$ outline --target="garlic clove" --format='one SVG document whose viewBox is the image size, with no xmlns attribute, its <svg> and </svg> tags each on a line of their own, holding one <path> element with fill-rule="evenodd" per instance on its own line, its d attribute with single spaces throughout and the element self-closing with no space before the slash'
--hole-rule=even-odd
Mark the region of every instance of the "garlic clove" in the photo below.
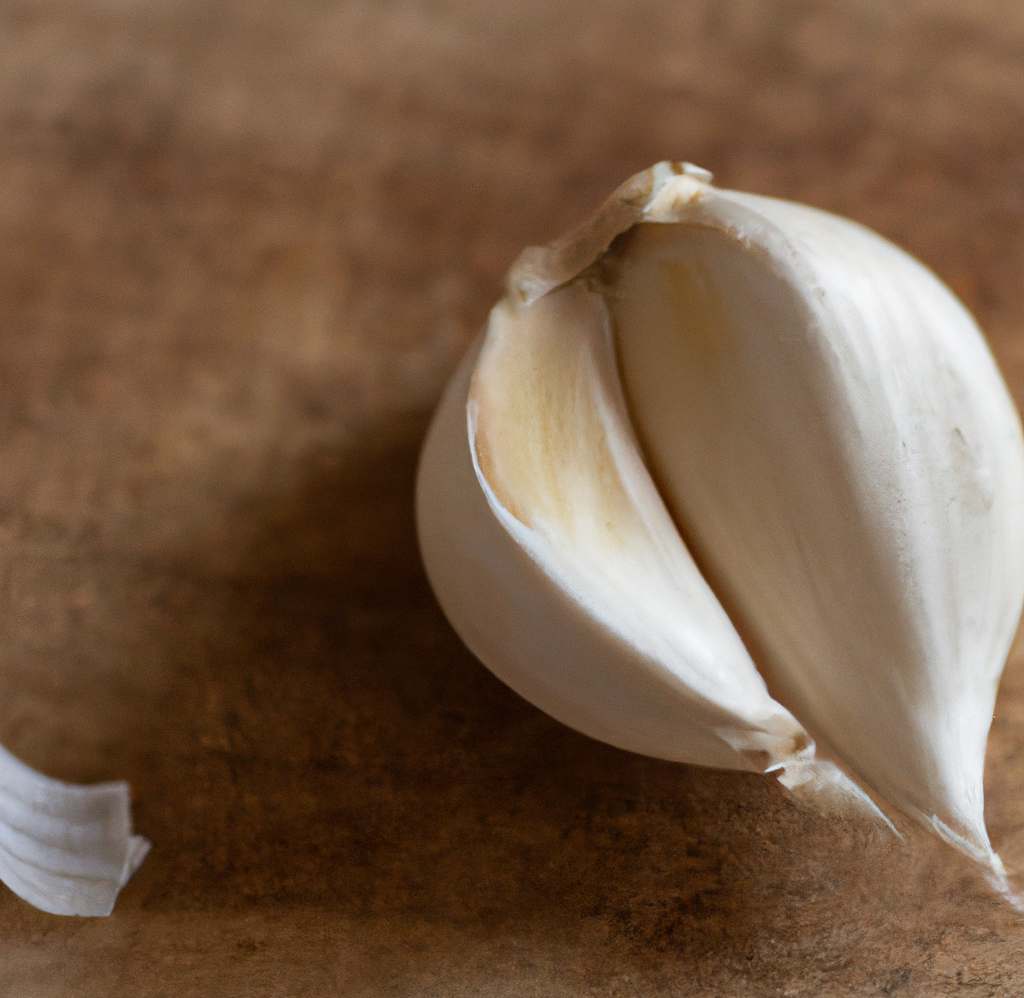
<svg viewBox="0 0 1024 998">
<path fill-rule="evenodd" d="M 966 310 L 927 269 L 880 237 L 849 221 L 806 207 L 710 189 L 675 213 L 675 224 L 638 224 L 606 260 L 623 380 L 636 430 L 667 502 L 713 586 L 756 652 L 758 663 L 776 695 L 886 798 L 980 858 L 991 853 L 983 816 L 983 760 L 998 682 L 1024 601 L 1024 451 L 1018 417 L 980 332 Z"/>
<path fill-rule="evenodd" d="M 782 783 L 828 807 L 874 807 L 837 768 L 815 758 L 809 728 L 884 796 L 1002 876 L 983 822 L 981 774 L 995 690 L 1024 596 L 1020 550 L 1024 534 L 1024 455 L 1019 420 L 973 320 L 935 277 L 896 248 L 853 223 L 800 206 L 714 189 L 706 172 L 685 164 L 660 164 L 627 182 L 592 220 L 549 247 L 525 250 L 510 272 L 507 297 L 493 310 L 484 341 L 450 385 L 423 449 L 416 509 L 425 565 L 442 607 L 473 652 L 528 700 L 581 731 L 631 750 L 708 765 L 780 771 Z M 773 699 L 737 633 L 738 625 L 777 699 Z M 701 563 L 698 569 L 665 508 L 665 501 Z M 662 491 L 653 486 L 636 434 Z"/>
<path fill-rule="evenodd" d="M 452 624 L 476 655 L 525 698 L 571 727 L 619 747 L 668 759 L 733 769 L 779 771 L 783 783 L 799 796 L 826 787 L 831 810 L 855 810 L 885 821 L 868 797 L 831 763 L 814 759 L 814 746 L 803 727 L 771 697 L 731 622 L 692 561 L 641 459 L 619 388 L 607 311 L 602 298 L 576 283 L 545 295 L 529 307 L 505 301 L 492 312 L 486 342 L 466 359 L 447 391 L 425 442 L 417 484 L 417 514 L 420 542 L 431 584 Z"/>
</svg>

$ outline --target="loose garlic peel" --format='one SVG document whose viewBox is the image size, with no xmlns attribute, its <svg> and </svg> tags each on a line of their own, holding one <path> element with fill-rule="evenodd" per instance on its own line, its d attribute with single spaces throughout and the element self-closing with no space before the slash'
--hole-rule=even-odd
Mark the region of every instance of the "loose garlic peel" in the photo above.
<svg viewBox="0 0 1024 998">
<path fill-rule="evenodd" d="M 117 781 L 86 786 L 57 781 L 34 770 L 0 747 L 0 879 L 12 890 L 35 907 L 57 915 L 109 915 L 119 892 L 144 859 L 151 845 L 144 838 L 132 834 L 128 785 Z"/>
<path fill-rule="evenodd" d="M 1015 409 L 972 317 L 934 276 L 902 251 L 854 223 L 809 208 L 713 188 L 704 170 L 661 163 L 626 183 L 590 223 L 548 248 L 526 250 L 510 274 L 508 296 L 493 310 L 484 339 L 450 384 L 423 449 L 416 510 L 425 565 L 442 607 L 469 647 L 503 680 L 546 712 L 589 735 L 633 751 L 696 764 L 777 772 L 785 786 L 831 810 L 858 811 L 885 820 L 870 799 L 834 764 L 817 758 L 809 729 L 868 786 L 985 865 L 997 886 L 1006 885 L 983 822 L 982 772 L 996 688 L 1024 600 L 1024 443 Z"/>
</svg>

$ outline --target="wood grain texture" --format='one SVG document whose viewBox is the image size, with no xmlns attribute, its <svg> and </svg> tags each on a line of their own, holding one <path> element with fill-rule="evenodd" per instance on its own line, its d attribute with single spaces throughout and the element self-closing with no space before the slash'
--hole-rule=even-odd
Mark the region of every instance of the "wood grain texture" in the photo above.
<svg viewBox="0 0 1024 998">
<path fill-rule="evenodd" d="M 930 263 L 979 315 L 1019 403 L 1024 394 L 1024 6 L 997 2 L 842 0 L 566 0 L 349 0 L 6 0 L 0 21 L 0 740 L 33 764 L 68 779 L 130 779 L 138 828 L 155 846 L 108 920 L 57 919 L 0 892 L 0 996 L 365 996 L 1018 995 L 1024 992 L 1024 926 L 965 862 L 903 821 L 906 842 L 894 846 L 794 809 L 770 780 L 662 763 L 618 752 L 561 728 L 507 691 L 463 649 L 436 607 L 418 562 L 411 509 L 417 447 L 445 378 L 487 314 L 513 256 L 579 222 L 627 175 L 665 157 L 708 166 L 721 184 L 810 202 L 868 223 Z M 1024 654 L 1015 655 L 1003 686 L 991 743 L 987 786 L 992 837 L 1014 851 L 1024 816 Z"/>
</svg>

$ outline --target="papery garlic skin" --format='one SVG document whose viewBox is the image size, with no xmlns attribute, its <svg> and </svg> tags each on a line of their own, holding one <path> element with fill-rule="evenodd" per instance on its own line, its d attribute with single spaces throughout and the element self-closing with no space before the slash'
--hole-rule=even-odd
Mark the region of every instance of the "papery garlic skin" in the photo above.
<svg viewBox="0 0 1024 998">
<path fill-rule="evenodd" d="M 63 915 L 109 916 L 117 895 L 148 853 L 151 844 L 132 832 L 128 785 L 120 781 L 85 786 L 56 780 L 34 770 L 0 747 L 0 880 L 30 904 L 46 912 Z"/>
<path fill-rule="evenodd" d="M 814 760 L 807 725 L 865 780 L 895 804 L 998 871 L 983 822 L 982 768 L 997 684 L 1024 600 L 1024 451 L 1019 420 L 978 328 L 957 300 L 919 263 L 861 226 L 810 208 L 712 188 L 704 171 L 662 163 L 627 182 L 592 221 L 550 247 L 525 251 L 509 275 L 509 296 L 493 310 L 483 346 L 452 383 L 423 449 L 417 503 L 421 544 L 430 580 L 452 624 L 483 661 L 525 697 L 573 727 L 614 744 L 666 758 L 733 768 L 788 769 L 783 781 L 857 801 L 842 773 Z M 708 578 L 698 569 L 665 510 L 666 502 Z M 734 626 L 755 652 L 756 669 Z"/>
</svg>

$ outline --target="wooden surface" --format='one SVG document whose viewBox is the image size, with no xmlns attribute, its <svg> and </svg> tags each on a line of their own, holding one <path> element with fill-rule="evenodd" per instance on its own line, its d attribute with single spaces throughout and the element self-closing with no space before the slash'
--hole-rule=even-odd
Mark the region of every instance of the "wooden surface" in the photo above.
<svg viewBox="0 0 1024 998">
<path fill-rule="evenodd" d="M 0 23 L 0 740 L 33 764 L 70 779 L 128 778 L 138 827 L 155 845 L 108 920 L 58 919 L 0 891 L 0 996 L 365 996 L 1018 995 L 1024 992 L 1024 925 L 961 858 L 901 821 L 907 840 L 896 847 L 794 809 L 770 780 L 666 764 L 618 752 L 561 728 L 507 691 L 461 647 L 431 598 L 416 551 L 410 501 L 418 444 L 442 384 L 499 293 L 502 273 L 522 246 L 551 238 L 580 220 L 625 177 L 661 158 L 689 159 L 714 171 L 720 184 L 803 200 L 871 224 L 931 264 L 979 315 L 1019 402 L 1024 394 L 1024 7 L 1008 2 L 841 0 L 566 0 L 263 0 L 4 0 Z M 1015 655 L 1004 682 L 992 736 L 986 793 L 993 840 L 1013 851 L 1024 819 L 1024 655 Z"/>
</svg>

